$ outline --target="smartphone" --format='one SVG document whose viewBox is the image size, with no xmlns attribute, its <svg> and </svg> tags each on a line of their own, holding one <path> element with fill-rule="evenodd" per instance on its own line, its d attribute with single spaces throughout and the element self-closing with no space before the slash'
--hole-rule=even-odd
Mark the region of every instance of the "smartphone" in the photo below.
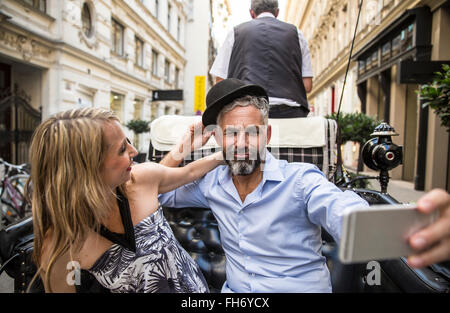
<svg viewBox="0 0 450 313">
<path fill-rule="evenodd" d="M 343 215 L 341 238 L 339 246 L 339 258 L 342 263 L 359 263 L 374 260 L 383 260 L 396 258 L 413 254 L 413 251 L 408 242 L 409 237 L 416 232 L 437 220 L 439 216 L 439 210 L 429 214 L 420 213 L 415 204 L 400 204 L 398 205 L 377 205 L 347 210 Z"/>
</svg>

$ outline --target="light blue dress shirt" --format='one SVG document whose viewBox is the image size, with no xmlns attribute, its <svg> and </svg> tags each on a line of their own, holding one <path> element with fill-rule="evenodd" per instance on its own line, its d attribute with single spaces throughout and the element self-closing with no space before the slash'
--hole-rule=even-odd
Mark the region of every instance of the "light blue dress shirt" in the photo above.
<svg viewBox="0 0 450 313">
<path fill-rule="evenodd" d="M 330 274 L 326 265 L 326 259 L 321 253 L 321 225 L 339 242 L 341 227 L 342 213 L 347 207 L 368 206 L 367 202 L 351 191 L 344 192 L 328 181 L 321 171 L 314 165 L 305 163 L 290 163 L 275 158 L 267 151 L 263 178 L 255 190 L 242 202 L 234 185 L 228 166 L 221 166 L 208 173 L 201 179 L 158 197 L 162 206 L 175 207 L 210 207 L 218 223 L 222 245 L 226 255 L 226 275 L 227 279 L 222 288 L 222 292 L 246 292 L 259 293 L 282 292 L 331 292 Z"/>
</svg>

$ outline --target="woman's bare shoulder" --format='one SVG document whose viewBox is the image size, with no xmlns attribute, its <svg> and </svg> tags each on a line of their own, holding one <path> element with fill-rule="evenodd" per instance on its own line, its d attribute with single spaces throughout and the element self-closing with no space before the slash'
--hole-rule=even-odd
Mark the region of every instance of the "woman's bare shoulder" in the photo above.
<svg viewBox="0 0 450 313">
<path fill-rule="evenodd" d="M 151 162 L 146 162 L 134 165 L 133 165 L 131 174 L 132 176 L 132 183 L 140 185 L 143 184 L 147 185 L 151 184 L 158 185 L 161 179 L 164 170 L 164 166 L 157 163 Z"/>
</svg>

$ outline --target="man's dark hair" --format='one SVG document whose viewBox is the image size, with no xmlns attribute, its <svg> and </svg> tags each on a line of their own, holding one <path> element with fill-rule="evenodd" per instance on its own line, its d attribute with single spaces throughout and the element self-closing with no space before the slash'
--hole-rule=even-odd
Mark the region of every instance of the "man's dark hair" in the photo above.
<svg viewBox="0 0 450 313">
<path fill-rule="evenodd" d="M 269 12 L 275 15 L 278 8 L 278 0 L 252 0 L 251 3 L 251 10 L 253 10 L 257 16 L 262 13 L 265 12 Z"/>
</svg>

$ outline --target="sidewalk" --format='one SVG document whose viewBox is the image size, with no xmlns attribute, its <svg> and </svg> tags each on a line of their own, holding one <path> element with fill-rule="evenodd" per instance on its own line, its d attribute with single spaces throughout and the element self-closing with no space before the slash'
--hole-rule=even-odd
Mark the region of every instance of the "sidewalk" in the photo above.
<svg viewBox="0 0 450 313">
<path fill-rule="evenodd" d="M 388 194 L 392 196 L 392 197 L 400 202 L 406 203 L 410 203 L 415 202 L 427 192 L 414 190 L 414 183 L 398 180 L 390 180 L 388 186 L 387 190 Z M 379 191 L 382 190 L 377 180 L 370 180 L 370 186 L 367 188 Z"/>
<path fill-rule="evenodd" d="M 11 278 L 5 273 L 5 272 L 1 274 L 0 279 L 0 293 L 10 293 L 14 292 L 14 280 Z"/>
</svg>

